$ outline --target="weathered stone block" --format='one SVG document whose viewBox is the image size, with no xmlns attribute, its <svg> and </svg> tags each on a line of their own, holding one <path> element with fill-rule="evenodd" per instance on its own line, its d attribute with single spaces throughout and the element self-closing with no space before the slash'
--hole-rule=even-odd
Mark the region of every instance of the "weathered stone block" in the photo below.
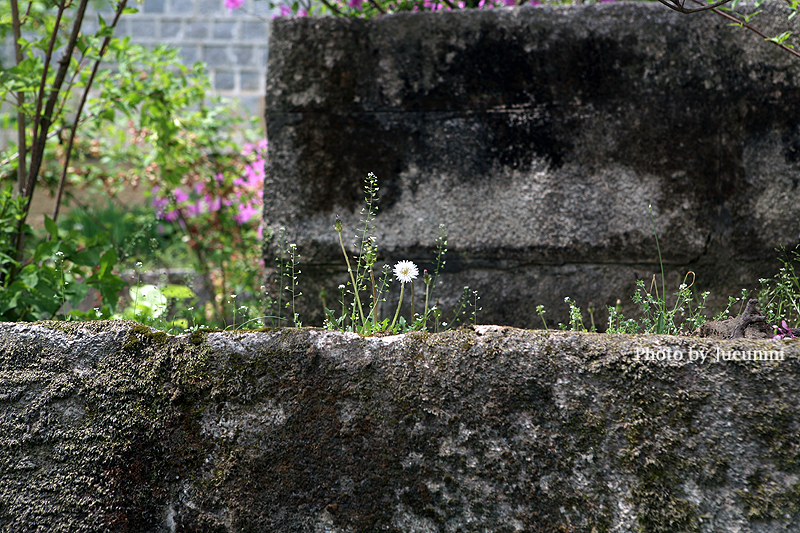
<svg viewBox="0 0 800 533">
<path fill-rule="evenodd" d="M 797 67 L 789 55 L 712 15 L 683 16 L 656 4 L 605 3 L 570 7 L 555 6 L 387 16 L 372 21 L 332 18 L 275 19 L 272 26 L 267 91 L 267 122 L 270 150 L 264 196 L 265 223 L 284 228 L 304 260 L 302 279 L 307 321 L 321 323 L 320 286 L 332 295 L 347 276 L 332 224 L 337 213 L 344 221 L 349 242 L 359 226 L 363 179 L 373 171 L 380 181 L 380 207 L 375 234 L 384 261 L 410 259 L 430 269 L 439 223 L 447 225 L 450 253 L 440 292 L 444 304 L 452 304 L 467 284 L 482 295 L 479 322 L 541 328 L 534 306 L 544 304 L 552 321 L 567 321 L 566 295 L 584 308 L 593 301 L 602 325 L 605 307 L 621 299 L 628 315 L 635 311 L 630 300 L 637 279 L 649 280 L 660 270 L 648 205 L 652 205 L 670 293 L 674 293 L 688 270 L 697 273 L 696 290 L 712 290 L 712 307 L 777 272 L 775 246 L 796 244 L 800 234 L 798 84 Z M 786 24 L 786 13 L 771 3 L 757 19 L 768 31 Z M 275 250 L 267 249 L 265 259 L 271 263 Z"/>
<path fill-rule="evenodd" d="M 447 531 L 716 532 L 766 533 L 798 531 L 799 470 L 800 343 L 539 332 L 488 326 L 445 333 L 372 338 L 314 329 L 289 329 L 258 332 L 198 332 L 174 337 L 131 322 L 0 324 L 0 532 L 168 532 L 351 533 Z M 763 360 L 743 360 L 759 352 Z"/>
</svg>

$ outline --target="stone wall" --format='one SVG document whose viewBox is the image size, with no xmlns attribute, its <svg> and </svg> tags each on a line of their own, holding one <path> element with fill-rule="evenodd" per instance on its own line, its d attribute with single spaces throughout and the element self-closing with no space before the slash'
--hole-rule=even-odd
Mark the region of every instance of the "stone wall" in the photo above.
<svg viewBox="0 0 800 533">
<path fill-rule="evenodd" d="M 765 533 L 798 531 L 800 411 L 800 345 L 795 341 L 713 341 L 675 337 L 548 333 L 488 326 L 445 333 L 372 338 L 314 329 L 195 333 L 173 337 L 130 322 L 0 324 L 0 531 L 241 533 L 507 532 L 718 532 Z M 744 361 L 756 351 L 774 351 L 776 361 Z"/>
<path fill-rule="evenodd" d="M 360 225 L 364 177 L 374 171 L 381 187 L 375 234 L 383 261 L 409 260 L 431 270 L 439 224 L 445 224 L 449 235 L 447 262 L 438 291 L 441 306 L 452 306 L 467 284 L 482 296 L 478 322 L 541 328 L 535 305 L 544 304 L 550 324 L 567 321 L 566 295 L 585 310 L 592 301 L 599 328 L 605 327 L 605 307 L 621 300 L 628 315 L 636 313 L 630 298 L 639 279 L 649 281 L 661 269 L 649 210 L 651 204 L 670 294 L 674 294 L 688 271 L 696 272 L 695 290 L 711 290 L 710 307 L 719 308 L 729 297 L 777 273 L 776 246 L 797 244 L 800 233 L 798 67 L 792 57 L 711 13 L 686 17 L 655 3 L 603 3 L 571 7 L 553 6 L 387 16 L 371 21 L 344 19 L 276 19 L 272 27 L 267 92 L 267 121 L 270 149 L 265 190 L 265 222 L 286 229 L 286 238 L 299 246 L 305 322 L 322 323 L 321 287 L 332 301 L 347 278 L 333 223 L 340 214 L 349 245 Z M 786 26 L 786 13 L 770 2 L 757 20 L 766 30 Z M 384 316 L 396 306 L 398 286 L 383 307 Z M 264 260 L 271 265 L 276 249 L 268 248 Z"/>
</svg>

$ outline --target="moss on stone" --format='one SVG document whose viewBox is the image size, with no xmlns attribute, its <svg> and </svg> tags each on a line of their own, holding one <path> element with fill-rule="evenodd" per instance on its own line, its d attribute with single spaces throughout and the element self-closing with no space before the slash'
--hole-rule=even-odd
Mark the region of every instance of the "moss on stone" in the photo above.
<svg viewBox="0 0 800 533">
<path fill-rule="evenodd" d="M 209 531 L 313 531 L 320 520 L 343 531 L 362 532 L 424 529 L 574 531 L 699 531 L 712 503 L 696 494 L 735 493 L 743 514 L 751 521 L 796 519 L 798 513 L 797 454 L 797 354 L 780 366 L 739 363 L 708 365 L 635 361 L 631 354 L 637 346 L 689 345 L 691 339 L 530 332 L 508 328 L 486 333 L 467 331 L 408 335 L 390 342 L 310 329 L 272 329 L 259 332 L 197 332 L 175 337 L 127 323 L 47 325 L 0 325 L 4 333 L 47 327 L 53 333 L 20 343 L 0 334 L 0 403 L 7 429 L 0 439 L 0 523 L 24 532 L 46 527 L 54 513 L 68 518 L 75 531 L 152 531 L 161 526 L 166 511 L 183 529 Z M 26 500 L 32 502 L 27 526 L 16 520 Z M 102 352 L 92 351 L 95 337 L 105 343 Z M 717 346 L 703 340 L 705 350 Z M 57 498 L 41 497 L 57 490 Z"/>
</svg>

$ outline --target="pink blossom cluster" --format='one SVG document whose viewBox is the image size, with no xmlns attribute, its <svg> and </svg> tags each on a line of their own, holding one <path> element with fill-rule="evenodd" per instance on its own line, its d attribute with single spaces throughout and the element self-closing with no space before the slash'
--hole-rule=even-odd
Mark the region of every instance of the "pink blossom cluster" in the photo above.
<svg viewBox="0 0 800 533">
<path fill-rule="evenodd" d="M 244 165 L 243 173 L 230 180 L 222 172 L 205 181 L 199 181 L 169 190 L 163 190 L 157 186 L 151 190 L 152 202 L 160 218 L 168 222 L 177 222 L 182 225 L 205 215 L 223 216 L 227 214 L 240 226 L 257 219 L 261 212 L 264 175 L 264 165 L 268 140 L 264 139 L 256 143 L 245 143 L 240 154 L 249 161 Z M 260 238 L 262 229 L 259 225 L 258 233 Z"/>
<path fill-rule="evenodd" d="M 467 8 L 466 2 L 462 0 L 450 3 L 456 7 L 451 7 L 447 2 L 440 0 L 422 0 L 414 3 L 411 11 L 435 11 Z M 476 7 L 478 9 L 485 9 L 497 7 L 505 7 L 523 4 L 538 5 L 543 4 L 544 0 L 480 0 Z M 361 11 L 363 4 L 368 0 L 339 0 L 332 2 L 344 10 L 348 8 L 357 12 Z M 281 4 L 279 7 L 280 13 L 273 16 L 275 17 L 298 16 L 309 16 L 308 11 L 299 9 L 295 12 L 292 6 Z M 225 5 L 231 12 L 242 7 L 244 0 L 225 0 Z M 383 4 L 389 11 L 393 11 L 397 6 Z M 616 0 L 597 0 L 601 2 L 612 2 Z"/>
<path fill-rule="evenodd" d="M 224 5 L 229 10 L 229 14 L 233 12 L 233 10 L 237 10 L 241 8 L 244 4 L 244 0 L 225 0 Z"/>
</svg>

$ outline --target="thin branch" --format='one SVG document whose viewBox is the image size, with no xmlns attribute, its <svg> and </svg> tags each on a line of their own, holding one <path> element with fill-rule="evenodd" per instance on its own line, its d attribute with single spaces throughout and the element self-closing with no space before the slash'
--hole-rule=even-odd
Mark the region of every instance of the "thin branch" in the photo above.
<svg viewBox="0 0 800 533">
<path fill-rule="evenodd" d="M 85 12 L 88 4 L 88 0 L 81 0 L 76 13 L 71 34 L 60 61 L 60 65 L 55 77 L 44 112 L 41 117 L 41 122 L 39 126 L 40 134 L 37 139 L 37 143 L 32 147 L 31 160 L 25 191 L 27 198 L 27 203 L 17 223 L 15 248 L 18 260 L 21 258 L 24 241 L 24 234 L 22 230 L 29 212 L 36 180 L 42 163 L 47 139 L 47 135 L 53 119 L 52 114 L 58 99 L 58 95 L 63 84 L 80 32 Z"/>
<path fill-rule="evenodd" d="M 26 117 L 23 110 L 25 101 L 25 95 L 24 91 L 19 91 L 17 98 L 17 132 L 20 161 L 17 168 L 18 194 L 23 194 L 23 189 L 26 182 L 26 165 L 27 149 L 26 126 Z M 16 64 L 19 65 L 22 61 L 22 49 L 20 44 L 21 34 L 21 23 L 19 13 L 17 0 L 11 0 L 12 22 L 15 48 Z"/>
<path fill-rule="evenodd" d="M 342 14 L 340 10 L 334 6 L 327 0 L 320 0 L 323 4 L 337 15 L 342 17 Z"/>
<path fill-rule="evenodd" d="M 377 0 L 368 0 L 370 4 L 374 7 L 382 14 L 386 14 L 386 11 L 375 1 Z M 444 0 L 446 1 L 448 0 Z"/>
<path fill-rule="evenodd" d="M 39 127 L 41 123 L 41 118 L 42 104 L 45 98 L 44 96 L 46 88 L 47 77 L 54 48 L 58 35 L 61 20 L 65 7 L 65 2 L 59 2 L 58 11 L 45 58 L 41 80 L 36 102 L 36 107 L 33 124 L 33 132 L 32 147 L 36 147 L 39 133 Z M 31 180 L 27 179 L 26 189 Z M 27 195 L 27 190 L 22 193 Z"/>
<path fill-rule="evenodd" d="M 76 79 L 89 61 L 86 60 L 81 63 L 79 63 L 76 69 L 72 74 L 66 88 L 62 92 L 63 95 L 60 102 L 55 110 L 55 116 L 63 116 L 64 110 L 69 102 L 72 90 L 75 84 Z"/>
<path fill-rule="evenodd" d="M 53 221 L 57 220 L 68 168 L 77 128 L 79 124 L 81 115 L 89 93 L 103 57 L 107 51 L 112 36 L 107 36 L 104 40 L 86 85 L 73 122 L 65 154 L 65 162 L 64 162 L 61 175 L 53 213 Z M 127 0 L 120 0 L 115 17 L 111 26 L 115 28 L 125 8 Z"/>
<path fill-rule="evenodd" d="M 684 14 L 690 14 L 710 10 L 728 3 L 733 0 L 721 0 L 713 4 L 707 5 L 701 3 L 696 0 L 692 0 L 703 7 L 695 9 L 687 9 L 683 7 L 685 0 L 679 3 L 677 0 L 670 1 L 664 0 L 659 0 L 660 3 L 674 10 Z"/>
<path fill-rule="evenodd" d="M 755 28 L 733 16 L 716 9 L 710 9 L 714 13 L 730 20 L 755 33 L 763 39 L 772 43 L 789 53 L 800 59 L 800 53 L 782 44 L 772 40 Z M 699 0 L 691 0 L 695 3 L 703 5 Z"/>
</svg>

